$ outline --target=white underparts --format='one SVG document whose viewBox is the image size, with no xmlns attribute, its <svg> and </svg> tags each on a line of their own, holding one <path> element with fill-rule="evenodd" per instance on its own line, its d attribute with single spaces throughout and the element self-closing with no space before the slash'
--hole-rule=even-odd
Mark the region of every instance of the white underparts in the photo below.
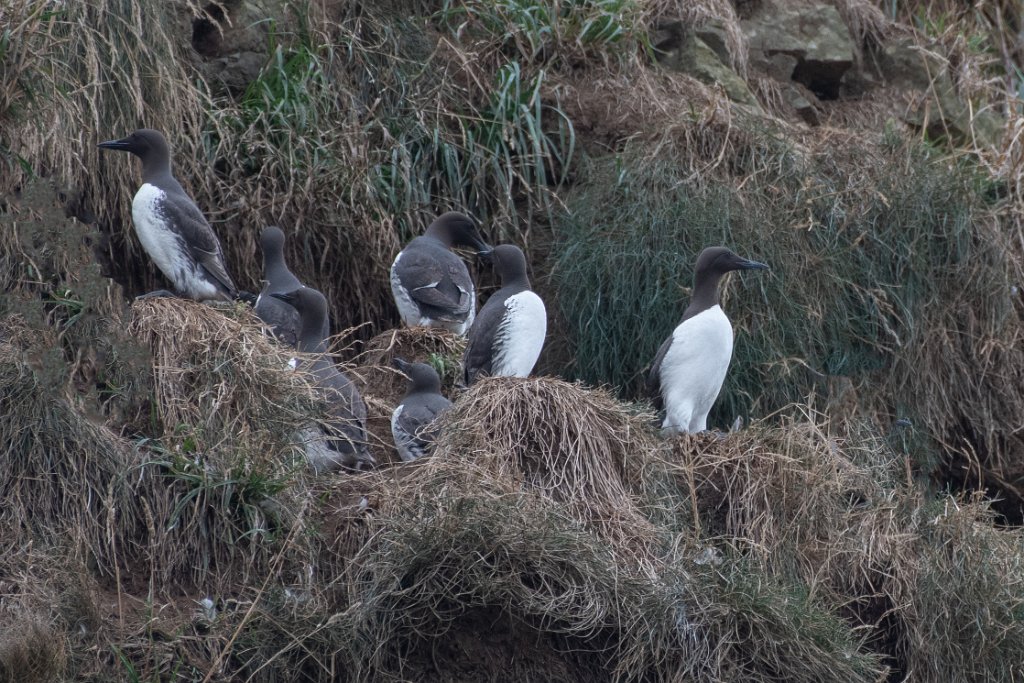
<svg viewBox="0 0 1024 683">
<path fill-rule="evenodd" d="M 681 323 L 673 331 L 671 343 L 660 367 L 661 391 L 666 411 L 663 428 L 671 431 L 695 433 L 705 430 L 707 417 L 721 389 L 730 363 L 733 346 L 733 331 L 730 323 L 720 306 L 716 305 Z"/>
<path fill-rule="evenodd" d="M 169 224 L 160 205 L 165 196 L 164 191 L 149 183 L 144 183 L 134 197 L 132 207 L 133 222 L 142 247 L 179 294 L 198 300 L 218 299 L 222 297 L 216 286 L 208 280 L 198 263 L 191 257 L 181 236 Z"/>
<path fill-rule="evenodd" d="M 541 298 L 529 289 L 507 298 L 504 303 L 505 311 L 495 335 L 492 348 L 492 358 L 491 375 L 524 377 L 528 376 L 536 363 L 544 344 L 546 332 L 546 310 Z"/>
</svg>

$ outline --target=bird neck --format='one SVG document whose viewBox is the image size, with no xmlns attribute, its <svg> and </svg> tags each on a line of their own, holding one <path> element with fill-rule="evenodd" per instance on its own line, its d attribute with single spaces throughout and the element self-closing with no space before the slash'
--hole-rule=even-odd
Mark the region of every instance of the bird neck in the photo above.
<svg viewBox="0 0 1024 683">
<path fill-rule="evenodd" d="M 431 224 L 423 234 L 439 241 L 450 249 L 454 244 L 450 231 L 445 227 L 435 224 Z"/>
<path fill-rule="evenodd" d="M 144 159 L 143 164 L 142 178 L 144 182 L 150 183 L 157 180 L 173 179 L 171 172 L 171 166 L 169 157 L 164 155 L 152 155 Z"/>
<path fill-rule="evenodd" d="M 719 303 L 719 285 L 724 273 L 717 271 L 697 273 L 692 298 L 684 316 L 689 317 L 720 304 Z"/>
<path fill-rule="evenodd" d="M 324 320 L 320 317 L 304 316 L 303 315 L 298 347 L 299 351 L 305 353 L 327 353 L 327 346 L 323 337 Z"/>
<path fill-rule="evenodd" d="M 285 262 L 282 248 L 264 251 L 264 272 L 267 278 L 275 283 L 280 280 L 289 279 L 292 275 Z"/>
</svg>

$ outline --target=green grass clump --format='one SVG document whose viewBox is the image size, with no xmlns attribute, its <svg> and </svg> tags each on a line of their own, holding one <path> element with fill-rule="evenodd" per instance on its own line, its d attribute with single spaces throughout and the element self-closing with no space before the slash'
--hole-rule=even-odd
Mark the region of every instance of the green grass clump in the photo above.
<svg viewBox="0 0 1024 683">
<path fill-rule="evenodd" d="M 589 162 L 585 180 L 566 197 L 566 211 L 556 220 L 552 280 L 574 358 L 568 374 L 593 383 L 611 382 L 625 396 L 637 396 L 660 343 L 670 334 L 688 302 L 695 258 L 703 247 L 720 244 L 771 266 L 769 273 L 731 275 L 721 296 L 736 333 L 733 363 L 709 424 L 725 428 L 738 416 L 764 416 L 816 394 L 830 401 L 832 381 L 849 378 L 862 409 L 890 420 L 906 416 L 929 439 L 949 444 L 966 439 L 1006 464 L 1015 438 L 992 427 L 1012 423 L 1024 414 L 1024 402 L 1011 379 L 1024 356 L 1013 342 L 1019 322 L 1010 287 L 1021 279 L 1018 265 L 1009 258 L 995 199 L 999 195 L 971 162 L 946 157 L 921 144 L 861 138 L 863 157 L 840 156 L 829 146 L 797 154 L 766 141 L 733 181 L 690 174 L 684 160 L 689 153 L 667 143 L 657 157 L 629 153 Z M 973 458 L 970 448 L 952 447 L 956 457 Z"/>
<path fill-rule="evenodd" d="M 529 61 L 548 61 L 565 58 L 575 50 L 593 53 L 633 49 L 646 39 L 642 21 L 642 4 L 633 0 L 505 0 L 482 2 L 478 0 L 447 0 L 434 17 L 441 26 L 458 35 L 468 30 L 470 36 L 491 39 L 506 53 L 517 55 Z"/>
</svg>

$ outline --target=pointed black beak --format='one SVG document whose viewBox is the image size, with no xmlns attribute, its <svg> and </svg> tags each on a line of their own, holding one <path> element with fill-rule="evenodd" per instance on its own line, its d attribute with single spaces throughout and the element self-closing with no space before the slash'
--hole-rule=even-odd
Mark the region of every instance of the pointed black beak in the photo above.
<svg viewBox="0 0 1024 683">
<path fill-rule="evenodd" d="M 98 148 L 122 151 L 130 151 L 131 147 L 127 138 L 123 139 L 106 141 L 98 143 Z"/>
<path fill-rule="evenodd" d="M 484 263 L 488 265 L 493 265 L 494 261 L 493 255 L 495 250 L 492 247 L 485 245 L 486 248 L 479 251 L 477 255 L 481 260 Z"/>
<path fill-rule="evenodd" d="M 737 264 L 737 269 L 758 270 L 768 270 L 770 269 L 768 265 L 763 263 L 745 259 L 741 259 Z"/>
<path fill-rule="evenodd" d="M 392 360 L 392 365 L 404 373 L 407 373 L 411 363 L 399 357 L 394 357 Z"/>
<path fill-rule="evenodd" d="M 483 254 L 483 253 L 493 251 L 493 248 L 489 245 L 482 239 L 477 237 L 473 237 L 474 245 L 477 249 L 478 253 Z"/>
</svg>

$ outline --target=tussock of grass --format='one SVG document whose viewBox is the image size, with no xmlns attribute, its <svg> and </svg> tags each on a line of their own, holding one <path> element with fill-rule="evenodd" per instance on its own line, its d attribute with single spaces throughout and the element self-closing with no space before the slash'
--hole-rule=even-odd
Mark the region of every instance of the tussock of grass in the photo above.
<svg viewBox="0 0 1024 683">
<path fill-rule="evenodd" d="M 946 680 L 968 670 L 985 679 L 1011 675 L 1024 631 L 1019 593 L 1024 536 L 1019 530 L 994 529 L 990 504 L 946 497 L 926 502 L 908 479 L 907 462 L 885 440 L 865 434 L 845 441 L 830 437 L 819 419 L 812 416 L 769 429 L 759 426 L 721 438 L 683 437 L 675 440 L 665 466 L 684 493 L 686 519 L 726 557 L 737 551 L 749 564 L 736 578 L 753 569 L 791 586 L 808 588 L 826 606 L 858 626 L 867 646 L 885 656 L 884 662 L 898 672 L 917 672 L 928 680 Z M 981 603 L 991 604 L 985 617 L 979 619 L 977 608 Z M 963 643 L 954 647 L 936 648 L 938 642 Z"/>
<path fill-rule="evenodd" d="M 628 479 L 636 475 L 630 460 L 634 453 L 651 451 L 654 447 L 647 416 L 628 413 L 606 393 L 550 378 L 507 378 L 495 377 L 473 384 L 444 419 L 444 429 L 425 468 L 444 471 L 450 467 L 453 458 L 465 460 L 489 476 L 537 491 L 542 496 L 565 506 L 621 551 L 653 540 L 654 528 L 637 512 Z"/>
<path fill-rule="evenodd" d="M 60 680 L 64 673 L 67 659 L 66 645 L 64 639 L 39 618 L 27 618 L 23 616 L 19 619 L 11 620 L 0 620 L 0 681 L 7 683 L 48 683 L 55 680 Z"/>
<path fill-rule="evenodd" d="M 138 545 L 159 580 L 202 586 L 237 574 L 259 576 L 296 542 L 290 539 L 303 524 L 305 490 L 296 477 L 304 468 L 294 437 L 299 429 L 316 420 L 321 411 L 305 375 L 288 369 L 289 354 L 266 336 L 250 312 L 234 309 L 220 310 L 194 302 L 175 299 L 148 299 L 133 303 L 129 332 L 147 346 L 151 354 L 157 428 L 151 449 L 155 452 L 140 483 L 145 524 Z"/>
<path fill-rule="evenodd" d="M 102 426 L 102 418 L 85 413 L 62 393 L 64 386 L 48 369 L 44 353 L 34 361 L 28 354 L 0 342 L 0 414 L 4 415 L 0 428 L 0 450 L 9 455 L 0 461 L 0 526 L 9 540 L 20 539 L 24 543 L 56 533 L 63 534 L 84 548 L 105 571 L 113 571 L 119 549 L 110 543 L 110 536 L 131 523 L 138 510 L 130 497 L 125 495 L 121 485 L 126 474 L 136 461 L 136 456 L 127 443 Z"/>
<path fill-rule="evenodd" d="M 378 490 L 367 543 L 356 556 L 351 571 L 351 606 L 338 626 L 361 634 L 350 642 L 352 660 L 362 663 L 359 675 L 373 677 L 399 671 L 403 658 L 453 629 L 475 608 L 499 608 L 527 627 L 564 637 L 564 649 L 600 653 L 613 679 L 721 680 L 740 670 L 754 681 L 773 669 L 793 680 L 817 681 L 832 672 L 846 680 L 874 680 L 880 669 L 874 657 L 864 653 L 847 626 L 793 580 L 774 577 L 734 555 L 722 568 L 694 562 L 701 543 L 692 526 L 673 541 L 643 513 L 650 507 L 685 506 L 680 489 L 661 488 L 665 498 L 653 499 L 642 482 L 664 471 L 645 417 L 632 415 L 604 393 L 545 378 L 492 378 L 471 388 L 456 404 L 433 456 L 410 468 L 397 487 Z"/>
<path fill-rule="evenodd" d="M 214 450 L 229 436 L 228 448 L 236 448 L 254 433 L 257 439 L 277 438 L 281 450 L 312 405 L 302 374 L 293 372 L 288 365 L 290 354 L 262 332 L 259 322 L 252 313 L 241 308 L 221 310 L 186 300 L 157 298 L 137 301 L 132 305 L 132 317 L 128 325 L 128 331 L 150 350 L 157 412 L 164 435 L 192 440 L 191 450 Z"/>
</svg>

